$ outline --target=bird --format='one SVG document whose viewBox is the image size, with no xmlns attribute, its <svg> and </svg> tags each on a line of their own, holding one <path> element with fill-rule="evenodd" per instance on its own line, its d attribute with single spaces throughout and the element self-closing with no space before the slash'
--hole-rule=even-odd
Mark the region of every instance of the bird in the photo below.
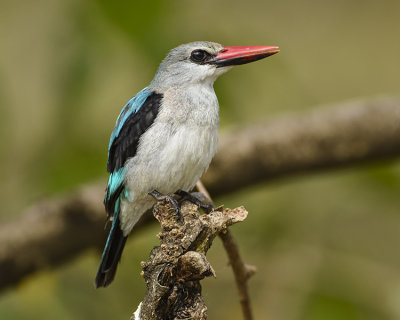
<svg viewBox="0 0 400 320">
<path fill-rule="evenodd" d="M 268 57 L 279 52 L 279 46 L 240 46 L 226 47 L 214 42 L 198 41 L 181 45 L 171 50 L 163 60 L 150 84 L 129 100 L 120 113 L 111 136 L 108 148 L 107 170 L 109 174 L 104 203 L 108 218 L 112 223 L 95 279 L 95 288 L 106 287 L 113 281 L 122 252 L 128 236 L 134 226 L 145 212 L 153 207 L 157 200 L 169 199 L 179 217 L 180 213 L 179 204 L 173 195 L 184 197 L 201 207 L 208 213 L 213 207 L 200 201 L 189 193 L 209 165 L 217 150 L 219 122 L 219 104 L 213 86 L 216 79 L 234 66 L 248 63 Z"/>
</svg>

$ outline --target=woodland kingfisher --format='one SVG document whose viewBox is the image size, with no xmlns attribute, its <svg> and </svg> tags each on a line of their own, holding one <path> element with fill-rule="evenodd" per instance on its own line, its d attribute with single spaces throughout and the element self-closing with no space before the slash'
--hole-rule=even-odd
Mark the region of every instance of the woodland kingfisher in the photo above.
<svg viewBox="0 0 400 320">
<path fill-rule="evenodd" d="M 216 79 L 234 66 L 248 63 L 262 59 L 280 52 L 276 46 L 241 46 L 227 47 L 211 42 L 194 42 L 181 45 L 171 51 L 161 63 L 151 83 L 127 102 L 119 115 L 109 143 L 107 169 L 109 176 L 104 202 L 107 213 L 112 224 L 95 280 L 95 287 L 105 287 L 112 282 L 127 238 L 139 218 L 159 200 L 169 198 L 179 216 L 179 204 L 173 195 L 185 197 L 209 212 L 213 207 L 200 201 L 189 193 L 203 173 L 208 167 L 217 149 L 219 120 L 219 105 L 213 86 Z"/>
</svg>

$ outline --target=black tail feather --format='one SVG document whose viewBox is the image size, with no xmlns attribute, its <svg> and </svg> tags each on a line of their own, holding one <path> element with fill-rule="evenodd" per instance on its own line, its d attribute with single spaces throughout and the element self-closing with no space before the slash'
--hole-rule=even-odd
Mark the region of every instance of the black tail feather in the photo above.
<svg viewBox="0 0 400 320">
<path fill-rule="evenodd" d="M 102 257 L 97 273 L 95 280 L 95 286 L 96 288 L 108 286 L 113 280 L 117 269 L 118 263 L 121 257 L 122 252 L 126 242 L 127 236 L 124 236 L 122 231 L 120 228 L 119 217 L 113 223 L 110 232 Z"/>
</svg>

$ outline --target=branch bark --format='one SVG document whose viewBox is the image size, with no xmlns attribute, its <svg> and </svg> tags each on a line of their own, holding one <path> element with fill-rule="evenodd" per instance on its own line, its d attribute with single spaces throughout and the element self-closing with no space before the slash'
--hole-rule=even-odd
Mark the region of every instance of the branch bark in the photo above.
<svg viewBox="0 0 400 320">
<path fill-rule="evenodd" d="M 219 234 L 229 258 L 229 261 L 234 271 L 235 280 L 239 295 L 239 299 L 244 319 L 247 320 L 252 320 L 253 317 L 247 283 L 248 279 L 257 271 L 256 267 L 245 264 L 240 255 L 238 246 L 232 234 L 229 230 L 224 231 Z"/>
<path fill-rule="evenodd" d="M 104 245 L 107 234 L 105 230 L 106 217 L 104 213 L 103 200 L 104 186 L 98 184 L 81 187 L 68 197 L 64 198 L 58 198 L 41 202 L 29 208 L 18 218 L 0 226 L 0 275 L 0 288 L 4 288 L 17 283 L 26 275 L 39 270 L 57 266 L 72 259 L 83 251 L 91 247 L 97 247 L 101 249 Z M 151 221 L 151 216 L 147 216 L 139 222 L 138 228 Z"/>
<path fill-rule="evenodd" d="M 288 116 L 277 120 L 273 120 L 250 127 L 238 130 L 222 139 L 219 145 L 218 152 L 209 169 L 202 180 L 214 197 L 225 193 L 232 192 L 247 186 L 265 181 L 271 181 L 279 178 L 316 171 L 344 167 L 381 159 L 400 157 L 400 100 L 392 98 L 381 98 L 373 100 L 348 102 L 332 108 L 326 108 L 299 115 Z"/>
<path fill-rule="evenodd" d="M 210 192 L 215 196 L 234 191 L 252 184 L 311 171 L 342 167 L 384 159 L 400 157 L 400 99 L 379 99 L 378 100 L 350 103 L 330 109 L 324 109 L 298 116 L 287 117 L 239 130 L 221 140 L 219 150 L 210 168 L 202 180 Z M 104 193 L 104 182 L 90 186 L 82 187 L 73 194 L 61 199 L 51 199 L 35 205 L 26 211 L 19 218 L 0 226 L 0 273 L 8 277 L 0 277 L 0 289 L 16 283 L 26 275 L 43 268 L 56 266 L 71 259 L 89 247 L 103 248 L 106 235 L 104 231 L 105 217 L 102 201 Z"/>
<path fill-rule="evenodd" d="M 142 263 L 143 274 L 146 284 L 146 295 L 138 311 L 132 315 L 131 320 L 170 319 L 191 319 L 202 320 L 207 318 L 207 308 L 201 295 L 201 289 L 200 280 L 216 274 L 206 258 L 206 254 L 216 236 L 230 225 L 244 220 L 247 216 L 247 211 L 242 207 L 234 209 L 218 209 L 206 215 L 199 215 L 197 206 L 185 201 L 181 208 L 183 219 L 179 220 L 176 215 L 172 206 L 168 203 L 158 203 L 155 208 L 154 213 L 161 226 L 160 241 L 160 246 L 153 248 L 148 261 Z"/>
</svg>

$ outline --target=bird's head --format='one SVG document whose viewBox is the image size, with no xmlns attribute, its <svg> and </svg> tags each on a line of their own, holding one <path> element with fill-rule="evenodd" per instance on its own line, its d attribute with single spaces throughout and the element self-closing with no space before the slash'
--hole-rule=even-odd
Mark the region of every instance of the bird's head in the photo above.
<svg viewBox="0 0 400 320">
<path fill-rule="evenodd" d="M 160 65 L 156 75 L 152 82 L 151 86 L 156 87 L 167 87 L 183 85 L 189 85 L 198 83 L 213 84 L 217 77 L 229 70 L 232 66 L 237 65 L 244 64 L 265 58 L 279 52 L 278 47 L 272 46 L 249 46 L 225 47 L 217 43 L 202 41 L 184 44 L 176 48 L 172 49 Z"/>
</svg>

